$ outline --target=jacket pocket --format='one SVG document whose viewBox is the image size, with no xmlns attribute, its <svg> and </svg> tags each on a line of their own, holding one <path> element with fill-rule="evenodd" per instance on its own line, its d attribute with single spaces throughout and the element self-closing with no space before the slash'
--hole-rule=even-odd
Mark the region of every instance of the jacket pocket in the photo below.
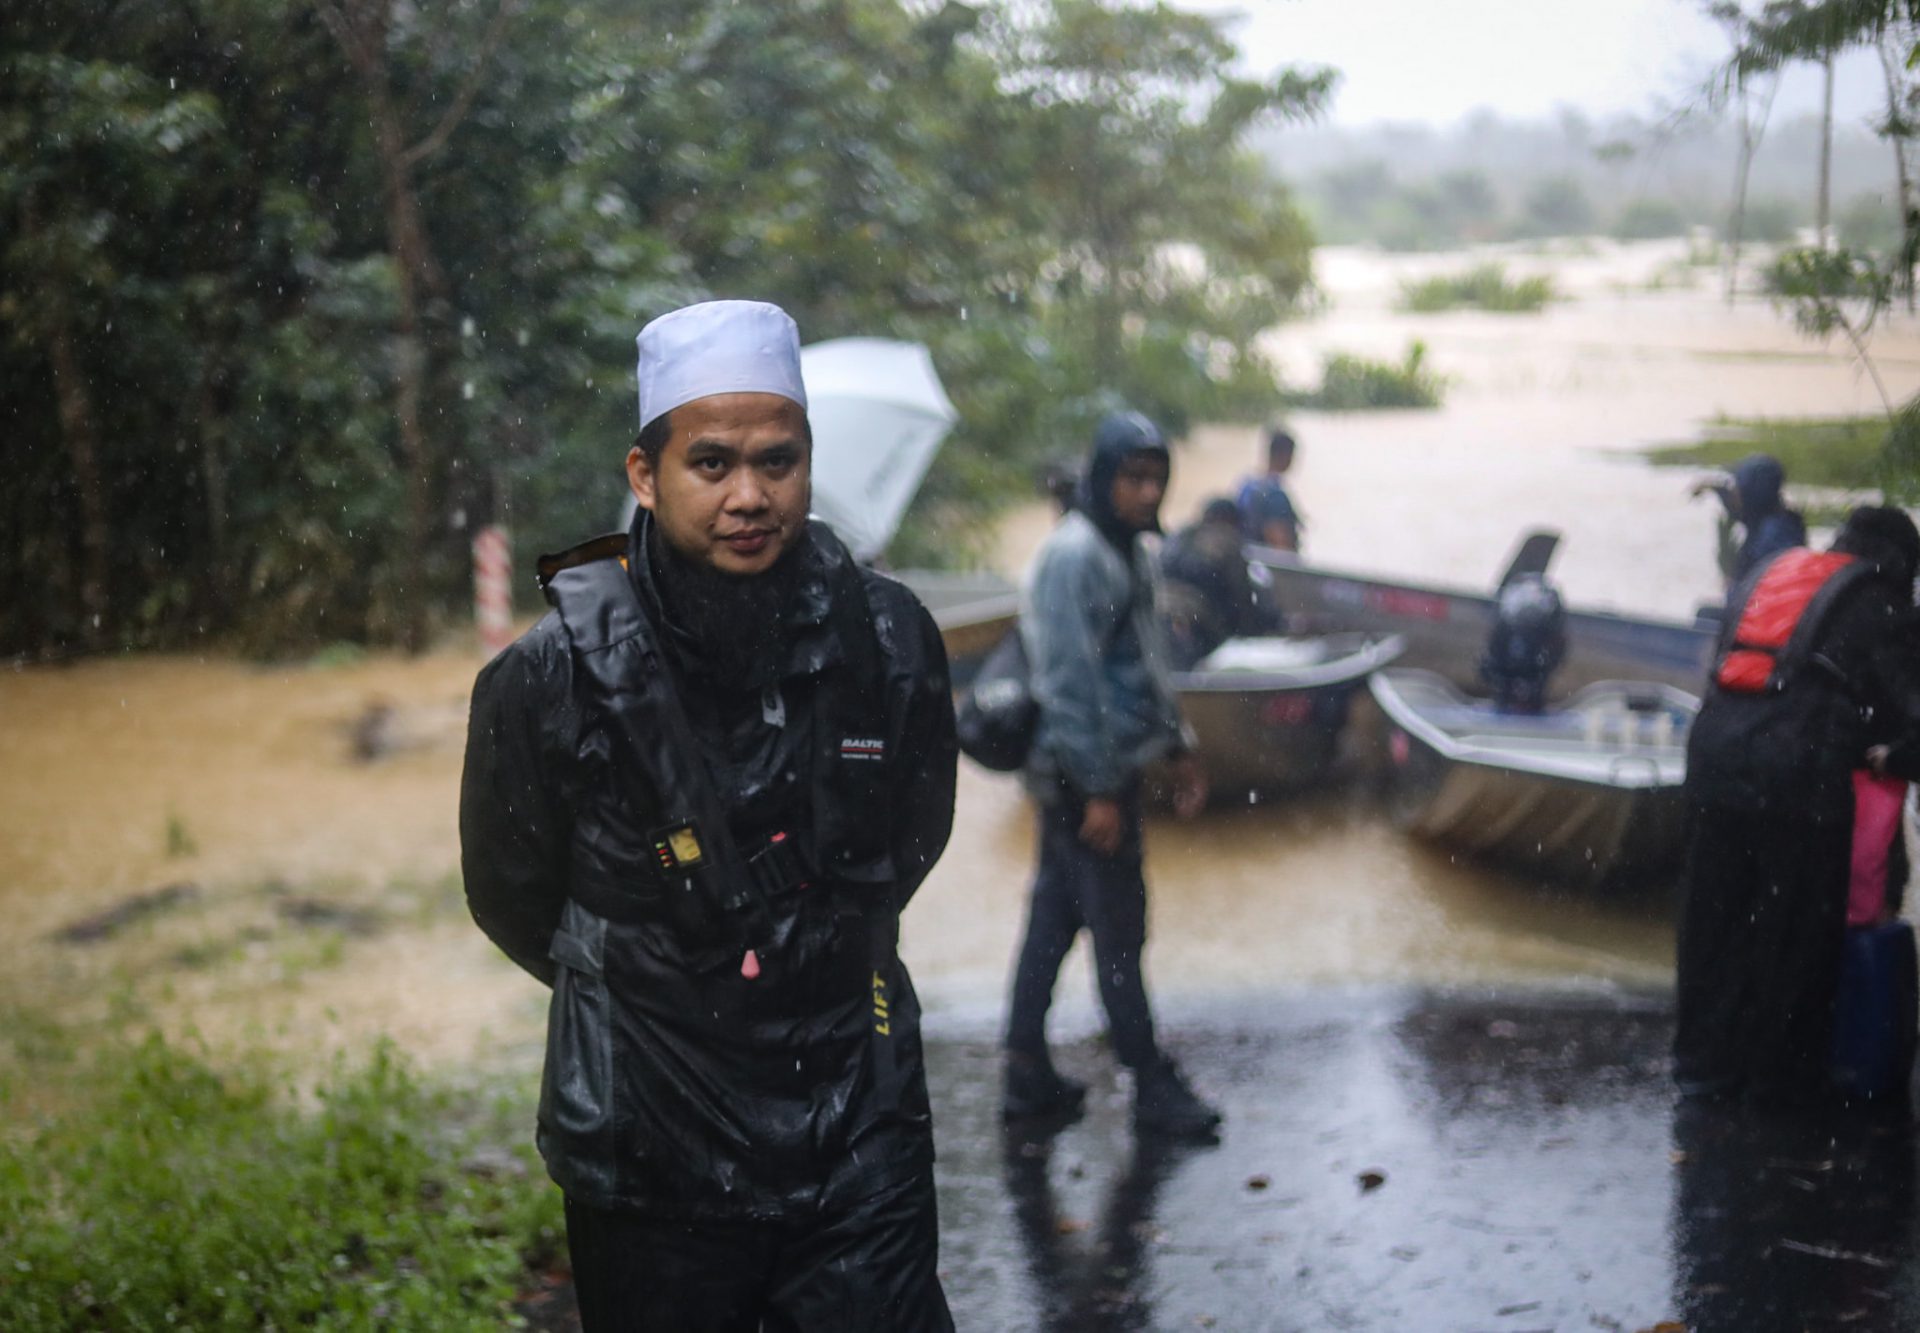
<svg viewBox="0 0 1920 1333">
<path fill-rule="evenodd" d="M 603 1136 L 613 1122 L 612 1010 L 604 973 L 606 921 L 569 902 L 548 954 L 558 966 L 550 1004 L 545 1062 L 538 1115 L 541 1125 L 579 1149 Z"/>
</svg>

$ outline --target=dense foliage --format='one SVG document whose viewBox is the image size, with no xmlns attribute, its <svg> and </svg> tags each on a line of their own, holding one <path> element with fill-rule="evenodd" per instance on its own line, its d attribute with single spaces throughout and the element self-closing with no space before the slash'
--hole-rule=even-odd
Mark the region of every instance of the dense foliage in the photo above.
<svg viewBox="0 0 1920 1333">
<path fill-rule="evenodd" d="M 524 1151 L 511 1154 L 452 1126 L 453 1100 L 422 1085 L 386 1046 L 360 1064 L 338 1067 L 303 1111 L 259 1064 L 224 1070 L 156 1037 L 136 1045 L 109 1045 L 79 1074 L 67 1067 L 74 1107 L 0 1142 L 0 1327 L 18 1330 L 216 1328 L 485 1330 L 507 1325 L 514 1295 L 530 1285 L 528 1267 L 559 1252 L 559 1197 Z"/>
<path fill-rule="evenodd" d="M 1239 78 L 1217 22 L 1165 8 L 1071 0 L 979 5 L 908 0 L 652 0 L 637 6 L 605 0 L 207 0 L 158 7 L 103 0 L 31 0 L 0 11 L 0 400 L 9 465 L 0 471 L 0 651 L 31 654 L 220 634 L 266 650 L 345 640 L 422 644 L 434 618 L 465 600 L 468 535 L 481 522 L 508 521 L 521 559 L 605 528 L 620 506 L 619 458 L 631 435 L 631 336 L 648 317 L 702 295 L 760 295 L 791 308 L 809 341 L 860 332 L 926 340 L 963 416 L 895 559 L 952 558 L 991 505 L 1026 488 L 1034 460 L 1078 448 L 1093 417 L 1121 398 L 1179 428 L 1195 413 L 1260 413 L 1276 393 L 1254 336 L 1293 309 L 1311 280 L 1306 229 L 1284 193 L 1241 144 L 1249 126 L 1318 112 L 1332 83 L 1326 72 Z"/>
</svg>

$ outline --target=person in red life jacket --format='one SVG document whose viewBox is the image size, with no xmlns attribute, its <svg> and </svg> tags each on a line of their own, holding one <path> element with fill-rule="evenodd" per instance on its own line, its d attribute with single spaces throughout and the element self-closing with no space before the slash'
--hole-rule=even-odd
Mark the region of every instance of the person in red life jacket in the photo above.
<svg viewBox="0 0 1920 1333">
<path fill-rule="evenodd" d="M 563 1194 L 574 1281 L 585 1330 L 818 1329 L 944 1333 L 953 1327 L 938 1275 L 932 1136 L 916 997 L 897 953 L 899 915 L 941 853 L 951 830 L 957 752 L 947 664 L 934 621 L 903 585 L 856 564 L 828 527 L 808 521 L 812 443 L 794 321 L 771 304 L 720 300 L 671 311 L 638 335 L 639 433 L 625 464 L 639 506 L 631 529 L 541 560 L 541 584 L 554 610 L 481 672 L 474 689 L 459 813 L 465 890 L 475 921 L 510 958 L 552 989 L 536 1142 Z"/>
<path fill-rule="evenodd" d="M 1734 588 L 1711 681 L 1689 737 L 1686 791 L 1692 824 L 1678 942 L 1675 1078 L 1687 1097 L 1743 1096 L 1767 1104 L 1810 1103 L 1824 1097 L 1847 901 L 1854 826 L 1854 775 L 1881 735 L 1906 733 L 1920 722 L 1920 656 L 1912 648 L 1912 585 L 1920 560 L 1920 532 L 1897 508 L 1853 510 L 1827 553 L 1796 547 L 1774 555 Z M 1880 759 L 1909 777 L 1915 755 L 1887 750 Z"/>
</svg>

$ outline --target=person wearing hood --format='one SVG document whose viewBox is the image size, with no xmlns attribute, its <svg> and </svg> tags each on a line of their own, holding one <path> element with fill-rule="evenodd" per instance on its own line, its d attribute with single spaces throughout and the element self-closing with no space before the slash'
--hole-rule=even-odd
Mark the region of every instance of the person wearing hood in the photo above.
<svg viewBox="0 0 1920 1333">
<path fill-rule="evenodd" d="M 1142 771 L 1159 760 L 1173 761 L 1176 812 L 1189 818 L 1205 804 L 1206 784 L 1172 690 L 1164 625 L 1157 612 L 1155 564 L 1140 538 L 1156 531 L 1170 472 L 1170 453 L 1158 427 L 1137 412 L 1110 415 L 1098 425 L 1076 505 L 1063 516 L 1039 552 L 1022 591 L 1020 623 L 1039 719 L 1024 777 L 1038 807 L 1038 864 L 1013 981 L 1007 1032 L 1003 1110 L 1009 1119 L 1074 1116 L 1080 1111 L 1086 1089 L 1054 1070 L 1044 1028 L 1059 967 L 1082 928 L 1091 935 L 1096 973 L 1117 1059 L 1133 1072 L 1137 1130 L 1189 1138 L 1212 1138 L 1219 1114 L 1195 1095 L 1158 1043 L 1141 968 L 1148 914 L 1142 855 Z"/>
<path fill-rule="evenodd" d="M 1198 519 L 1170 535 L 1160 552 L 1159 561 L 1172 664 L 1176 670 L 1190 670 L 1228 639 L 1281 634 L 1286 618 L 1264 587 L 1256 582 L 1243 552 L 1239 508 L 1233 499 L 1222 497 L 1208 501 Z"/>
<path fill-rule="evenodd" d="M 1733 591 L 1705 697 L 1689 733 L 1685 785 L 1690 827 L 1677 946 L 1675 1076 L 1683 1096 L 1733 1098 L 1774 1105 L 1816 1103 L 1826 1097 L 1854 846 L 1857 772 L 1868 769 L 1910 779 L 1920 774 L 1920 754 L 1905 739 L 1920 729 L 1920 654 L 1914 642 L 1913 582 L 1920 565 L 1920 536 L 1909 516 L 1894 507 L 1861 507 L 1851 512 L 1826 553 L 1795 547 L 1767 558 Z"/>
<path fill-rule="evenodd" d="M 795 323 L 772 304 L 717 300 L 652 320 L 638 335 L 639 434 L 625 461 L 638 507 L 631 529 L 540 560 L 541 585 L 554 610 L 481 672 L 474 687 L 460 808 L 463 877 L 474 920 L 509 957 L 552 989 L 536 1143 L 564 1199 L 575 1289 L 586 1331 L 813 1328 L 941 1333 L 953 1327 L 938 1275 L 932 1137 L 916 997 L 896 953 L 900 913 L 943 850 L 951 827 L 957 753 L 946 661 L 934 621 L 903 586 L 857 564 L 828 528 L 808 520 L 812 445 Z"/>
<path fill-rule="evenodd" d="M 1768 454 L 1753 454 L 1737 463 L 1727 477 L 1695 485 L 1694 495 L 1710 491 L 1718 496 L 1725 510 L 1724 524 L 1740 528 L 1741 542 L 1728 554 L 1723 551 L 1722 568 L 1729 587 L 1739 583 L 1763 561 L 1778 552 L 1805 544 L 1807 533 L 1801 516 L 1784 505 L 1785 472 L 1781 462 Z"/>
</svg>

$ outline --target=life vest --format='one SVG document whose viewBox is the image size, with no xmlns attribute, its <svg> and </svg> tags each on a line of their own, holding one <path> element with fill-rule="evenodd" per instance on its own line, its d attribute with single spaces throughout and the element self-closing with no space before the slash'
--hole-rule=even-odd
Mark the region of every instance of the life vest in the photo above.
<svg viewBox="0 0 1920 1333">
<path fill-rule="evenodd" d="M 1736 694 L 1776 693 L 1786 689 L 1810 655 L 1828 613 L 1847 588 L 1873 573 L 1873 567 L 1846 554 L 1793 548 L 1775 555 L 1746 585 L 1728 619 L 1735 626 L 1716 662 L 1713 678 L 1718 688 Z"/>
<path fill-rule="evenodd" d="M 567 629 L 584 713 L 573 803 L 574 831 L 569 878 L 570 895 L 589 911 L 614 921 L 648 926 L 657 947 L 693 971 L 740 964 L 747 949 L 766 962 L 769 898 L 816 883 L 821 891 L 851 890 L 881 900 L 862 904 L 878 933 L 875 954 L 890 953 L 897 917 L 890 891 L 896 873 L 889 846 L 893 760 L 882 654 L 860 572 L 834 539 L 815 534 L 826 570 L 829 631 L 802 665 L 812 688 L 793 724 L 809 728 L 793 778 L 801 785 L 794 827 L 780 830 L 765 847 L 739 846 L 687 715 L 677 674 L 664 653 L 626 565 L 626 536 L 605 537 L 541 561 L 541 586 Z"/>
</svg>

